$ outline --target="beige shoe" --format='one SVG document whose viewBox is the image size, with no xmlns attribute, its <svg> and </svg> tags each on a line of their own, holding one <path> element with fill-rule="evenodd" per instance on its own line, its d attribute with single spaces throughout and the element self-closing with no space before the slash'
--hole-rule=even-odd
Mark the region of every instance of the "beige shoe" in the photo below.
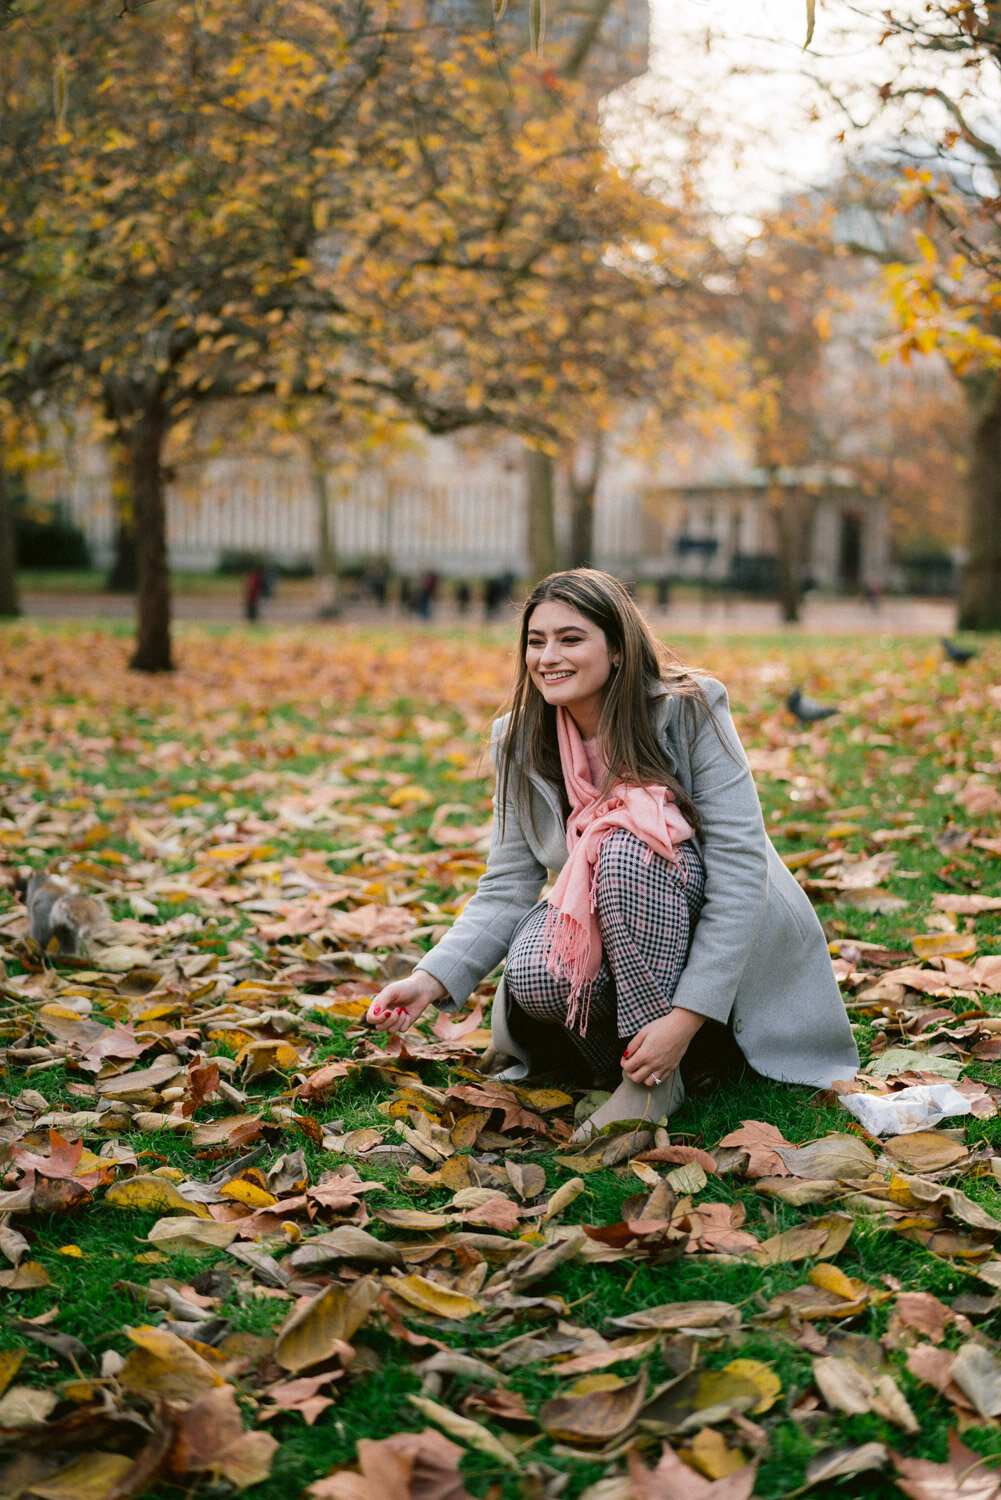
<svg viewBox="0 0 1001 1500">
<path fill-rule="evenodd" d="M 607 1100 L 570 1137 L 570 1144 L 584 1144 L 607 1125 L 620 1121 L 639 1121 L 652 1128 L 664 1117 L 670 1115 L 682 1106 L 686 1098 L 680 1070 L 676 1069 L 665 1081 L 652 1087 L 637 1084 L 624 1075 L 623 1080 Z"/>
</svg>

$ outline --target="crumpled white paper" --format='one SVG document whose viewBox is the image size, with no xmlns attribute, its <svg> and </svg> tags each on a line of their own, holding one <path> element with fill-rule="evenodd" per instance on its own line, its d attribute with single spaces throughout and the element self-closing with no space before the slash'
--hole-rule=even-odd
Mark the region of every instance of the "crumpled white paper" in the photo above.
<svg viewBox="0 0 1001 1500">
<path fill-rule="evenodd" d="M 906 1133 L 932 1128 L 947 1117 L 971 1113 L 970 1102 L 949 1083 L 910 1086 L 893 1093 L 883 1095 L 864 1093 L 849 1094 L 841 1097 L 840 1104 L 856 1117 L 873 1134 L 883 1136 Z"/>
</svg>

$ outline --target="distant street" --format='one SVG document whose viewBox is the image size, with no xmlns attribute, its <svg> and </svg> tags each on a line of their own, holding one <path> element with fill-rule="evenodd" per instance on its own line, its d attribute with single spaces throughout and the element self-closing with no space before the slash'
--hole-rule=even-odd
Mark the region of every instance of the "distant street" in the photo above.
<svg viewBox="0 0 1001 1500">
<path fill-rule="evenodd" d="M 790 630 L 803 634 L 836 634 L 949 635 L 955 627 L 955 602 L 949 599 L 887 598 L 875 607 L 860 599 L 807 598 L 799 625 L 783 626 L 775 601 L 742 599 L 701 601 L 682 597 L 665 609 L 645 605 L 645 614 L 657 631 L 704 634 L 765 634 Z M 261 625 L 311 625 L 336 630 L 338 624 L 420 626 L 419 618 L 394 603 L 383 609 L 368 601 L 348 601 L 337 621 L 318 621 L 314 586 L 297 583 L 280 583 L 275 597 L 261 604 Z M 134 604 L 130 597 L 97 593 L 62 593 L 39 591 L 21 594 L 23 616 L 38 619 L 128 620 L 134 616 Z M 181 593 L 174 596 L 174 618 L 210 624 L 242 623 L 242 599 L 235 593 Z M 433 619 L 441 624 L 479 626 L 484 623 L 483 607 L 476 602 L 462 615 L 449 598 L 437 605 Z M 494 625 L 517 617 L 513 606 L 508 614 L 495 617 Z"/>
</svg>

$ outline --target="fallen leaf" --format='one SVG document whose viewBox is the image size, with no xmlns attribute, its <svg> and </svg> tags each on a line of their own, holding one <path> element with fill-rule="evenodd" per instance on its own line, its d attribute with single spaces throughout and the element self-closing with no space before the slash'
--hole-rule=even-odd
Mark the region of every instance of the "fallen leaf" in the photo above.
<svg viewBox="0 0 1001 1500">
<path fill-rule="evenodd" d="M 552 1398 L 543 1404 L 538 1413 L 539 1423 L 551 1437 L 575 1443 L 602 1444 L 619 1437 L 632 1425 L 642 1405 L 646 1391 L 646 1374 L 642 1371 L 632 1381 L 620 1381 L 578 1394 L 568 1394 Z"/>
<path fill-rule="evenodd" d="M 979 1344 L 968 1342 L 961 1347 L 952 1366 L 951 1378 L 970 1400 L 980 1416 L 986 1420 L 1001 1415 L 1001 1362 L 991 1350 Z"/>
<path fill-rule="evenodd" d="M 913 1500 L 1001 1500 L 1001 1476 L 984 1468 L 986 1461 L 965 1446 L 951 1430 L 948 1439 L 949 1459 L 944 1465 L 928 1461 L 906 1458 L 891 1451 L 891 1457 L 898 1473 L 897 1486 Z"/>
<path fill-rule="evenodd" d="M 261 1483 L 269 1477 L 277 1442 L 269 1433 L 245 1431 L 234 1389 L 226 1385 L 207 1391 L 177 1415 L 176 1437 L 169 1461 L 170 1468 L 177 1475 L 204 1472 L 220 1476 L 240 1489 Z"/>
<path fill-rule="evenodd" d="M 629 1481 L 628 1500 L 749 1500 L 755 1483 L 756 1465 L 752 1464 L 716 1480 L 708 1480 L 685 1464 L 666 1444 L 655 1470 L 648 1470 L 635 1450 L 629 1453 Z"/>
<path fill-rule="evenodd" d="M 174 1213 L 201 1218 L 209 1218 L 208 1210 L 204 1205 L 188 1200 L 169 1179 L 152 1175 L 138 1175 L 112 1184 L 105 1195 L 105 1203 L 124 1210 L 135 1210 L 163 1214 Z"/>
<path fill-rule="evenodd" d="M 883 1150 L 895 1163 L 920 1173 L 936 1171 L 955 1165 L 968 1158 L 969 1152 L 965 1146 L 939 1131 L 927 1130 L 890 1137 L 883 1142 Z"/>
<path fill-rule="evenodd" d="M 882 1468 L 889 1462 L 890 1452 L 884 1443 L 870 1442 L 859 1447 L 845 1446 L 828 1450 L 815 1456 L 807 1466 L 805 1481 L 807 1488 L 830 1480 Z"/>
<path fill-rule="evenodd" d="M 46 1480 L 32 1484 L 31 1493 L 41 1500 L 111 1500 L 125 1476 L 133 1466 L 133 1460 L 125 1454 L 93 1451 L 82 1455 Z"/>
<path fill-rule="evenodd" d="M 789 1172 L 800 1178 L 810 1179 L 867 1177 L 876 1167 L 876 1156 L 857 1136 L 845 1133 L 832 1133 L 803 1147 L 777 1147 L 776 1152 Z"/>
<path fill-rule="evenodd" d="M 465 1445 L 485 1454 L 508 1468 L 516 1469 L 520 1466 L 515 1455 L 500 1442 L 489 1429 L 478 1422 L 471 1420 L 428 1398 L 410 1394 L 407 1399 L 423 1416 L 439 1425 L 452 1437 L 456 1438 Z"/>
<path fill-rule="evenodd" d="M 305 1491 L 316 1500 L 387 1500 L 388 1495 L 400 1500 L 472 1500 L 463 1485 L 457 1468 L 464 1451 L 436 1431 L 428 1429 L 420 1433 L 401 1432 L 382 1440 L 360 1439 L 357 1448 L 359 1474 L 342 1470 L 317 1481 Z"/>
<path fill-rule="evenodd" d="M 238 1232 L 235 1225 L 210 1219 L 192 1216 L 160 1219 L 152 1227 L 147 1236 L 147 1240 L 172 1252 L 185 1251 L 196 1254 L 202 1254 L 214 1249 L 225 1249 L 231 1244 Z"/>
<path fill-rule="evenodd" d="M 118 1377 L 125 1389 L 155 1402 L 162 1397 L 168 1400 L 192 1402 L 205 1391 L 224 1384 L 216 1371 L 180 1338 L 164 1329 L 144 1326 L 125 1330 L 127 1337 L 137 1346 L 128 1355 Z"/>
<path fill-rule="evenodd" d="M 464 1319 L 484 1310 L 482 1304 L 467 1296 L 417 1274 L 396 1278 L 386 1283 L 392 1294 L 420 1310 L 435 1317 L 451 1319 Z"/>
<path fill-rule="evenodd" d="M 719 1142 L 720 1147 L 747 1153 L 746 1175 L 750 1177 L 789 1175 L 789 1169 L 778 1152 L 779 1147 L 790 1147 L 776 1127 L 760 1121 L 745 1120 L 737 1130 L 732 1131 Z"/>
<path fill-rule="evenodd" d="M 873 1376 L 851 1359 L 829 1356 L 813 1360 L 814 1379 L 826 1404 L 832 1409 L 855 1415 L 873 1412 L 910 1433 L 918 1432 L 919 1428 L 914 1414 L 889 1374 Z"/>
<path fill-rule="evenodd" d="M 292 1312 L 278 1330 L 274 1352 L 275 1359 L 284 1368 L 297 1373 L 345 1353 L 351 1338 L 368 1316 L 381 1294 L 378 1283 L 367 1277 L 351 1283 L 349 1287 L 331 1284 Z"/>
<path fill-rule="evenodd" d="M 754 1257 L 764 1264 L 791 1262 L 806 1258 L 824 1258 L 838 1254 L 847 1242 L 854 1225 L 853 1219 L 847 1215 L 831 1214 L 800 1225 L 760 1243 Z"/>
</svg>

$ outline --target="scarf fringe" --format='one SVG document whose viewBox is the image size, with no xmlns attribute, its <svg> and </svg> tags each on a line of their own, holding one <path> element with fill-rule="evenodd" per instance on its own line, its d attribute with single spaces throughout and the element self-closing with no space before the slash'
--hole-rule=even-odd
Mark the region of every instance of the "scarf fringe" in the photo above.
<svg viewBox="0 0 1001 1500">
<path fill-rule="evenodd" d="M 589 1017 L 590 1002 L 595 976 L 588 976 L 587 971 L 591 950 L 590 935 L 587 929 L 569 913 L 563 912 L 549 901 L 543 933 L 543 954 L 548 972 L 558 979 L 565 979 L 569 985 L 566 1025 L 569 1029 L 576 1026 L 582 1036 L 586 1033 Z"/>
</svg>

